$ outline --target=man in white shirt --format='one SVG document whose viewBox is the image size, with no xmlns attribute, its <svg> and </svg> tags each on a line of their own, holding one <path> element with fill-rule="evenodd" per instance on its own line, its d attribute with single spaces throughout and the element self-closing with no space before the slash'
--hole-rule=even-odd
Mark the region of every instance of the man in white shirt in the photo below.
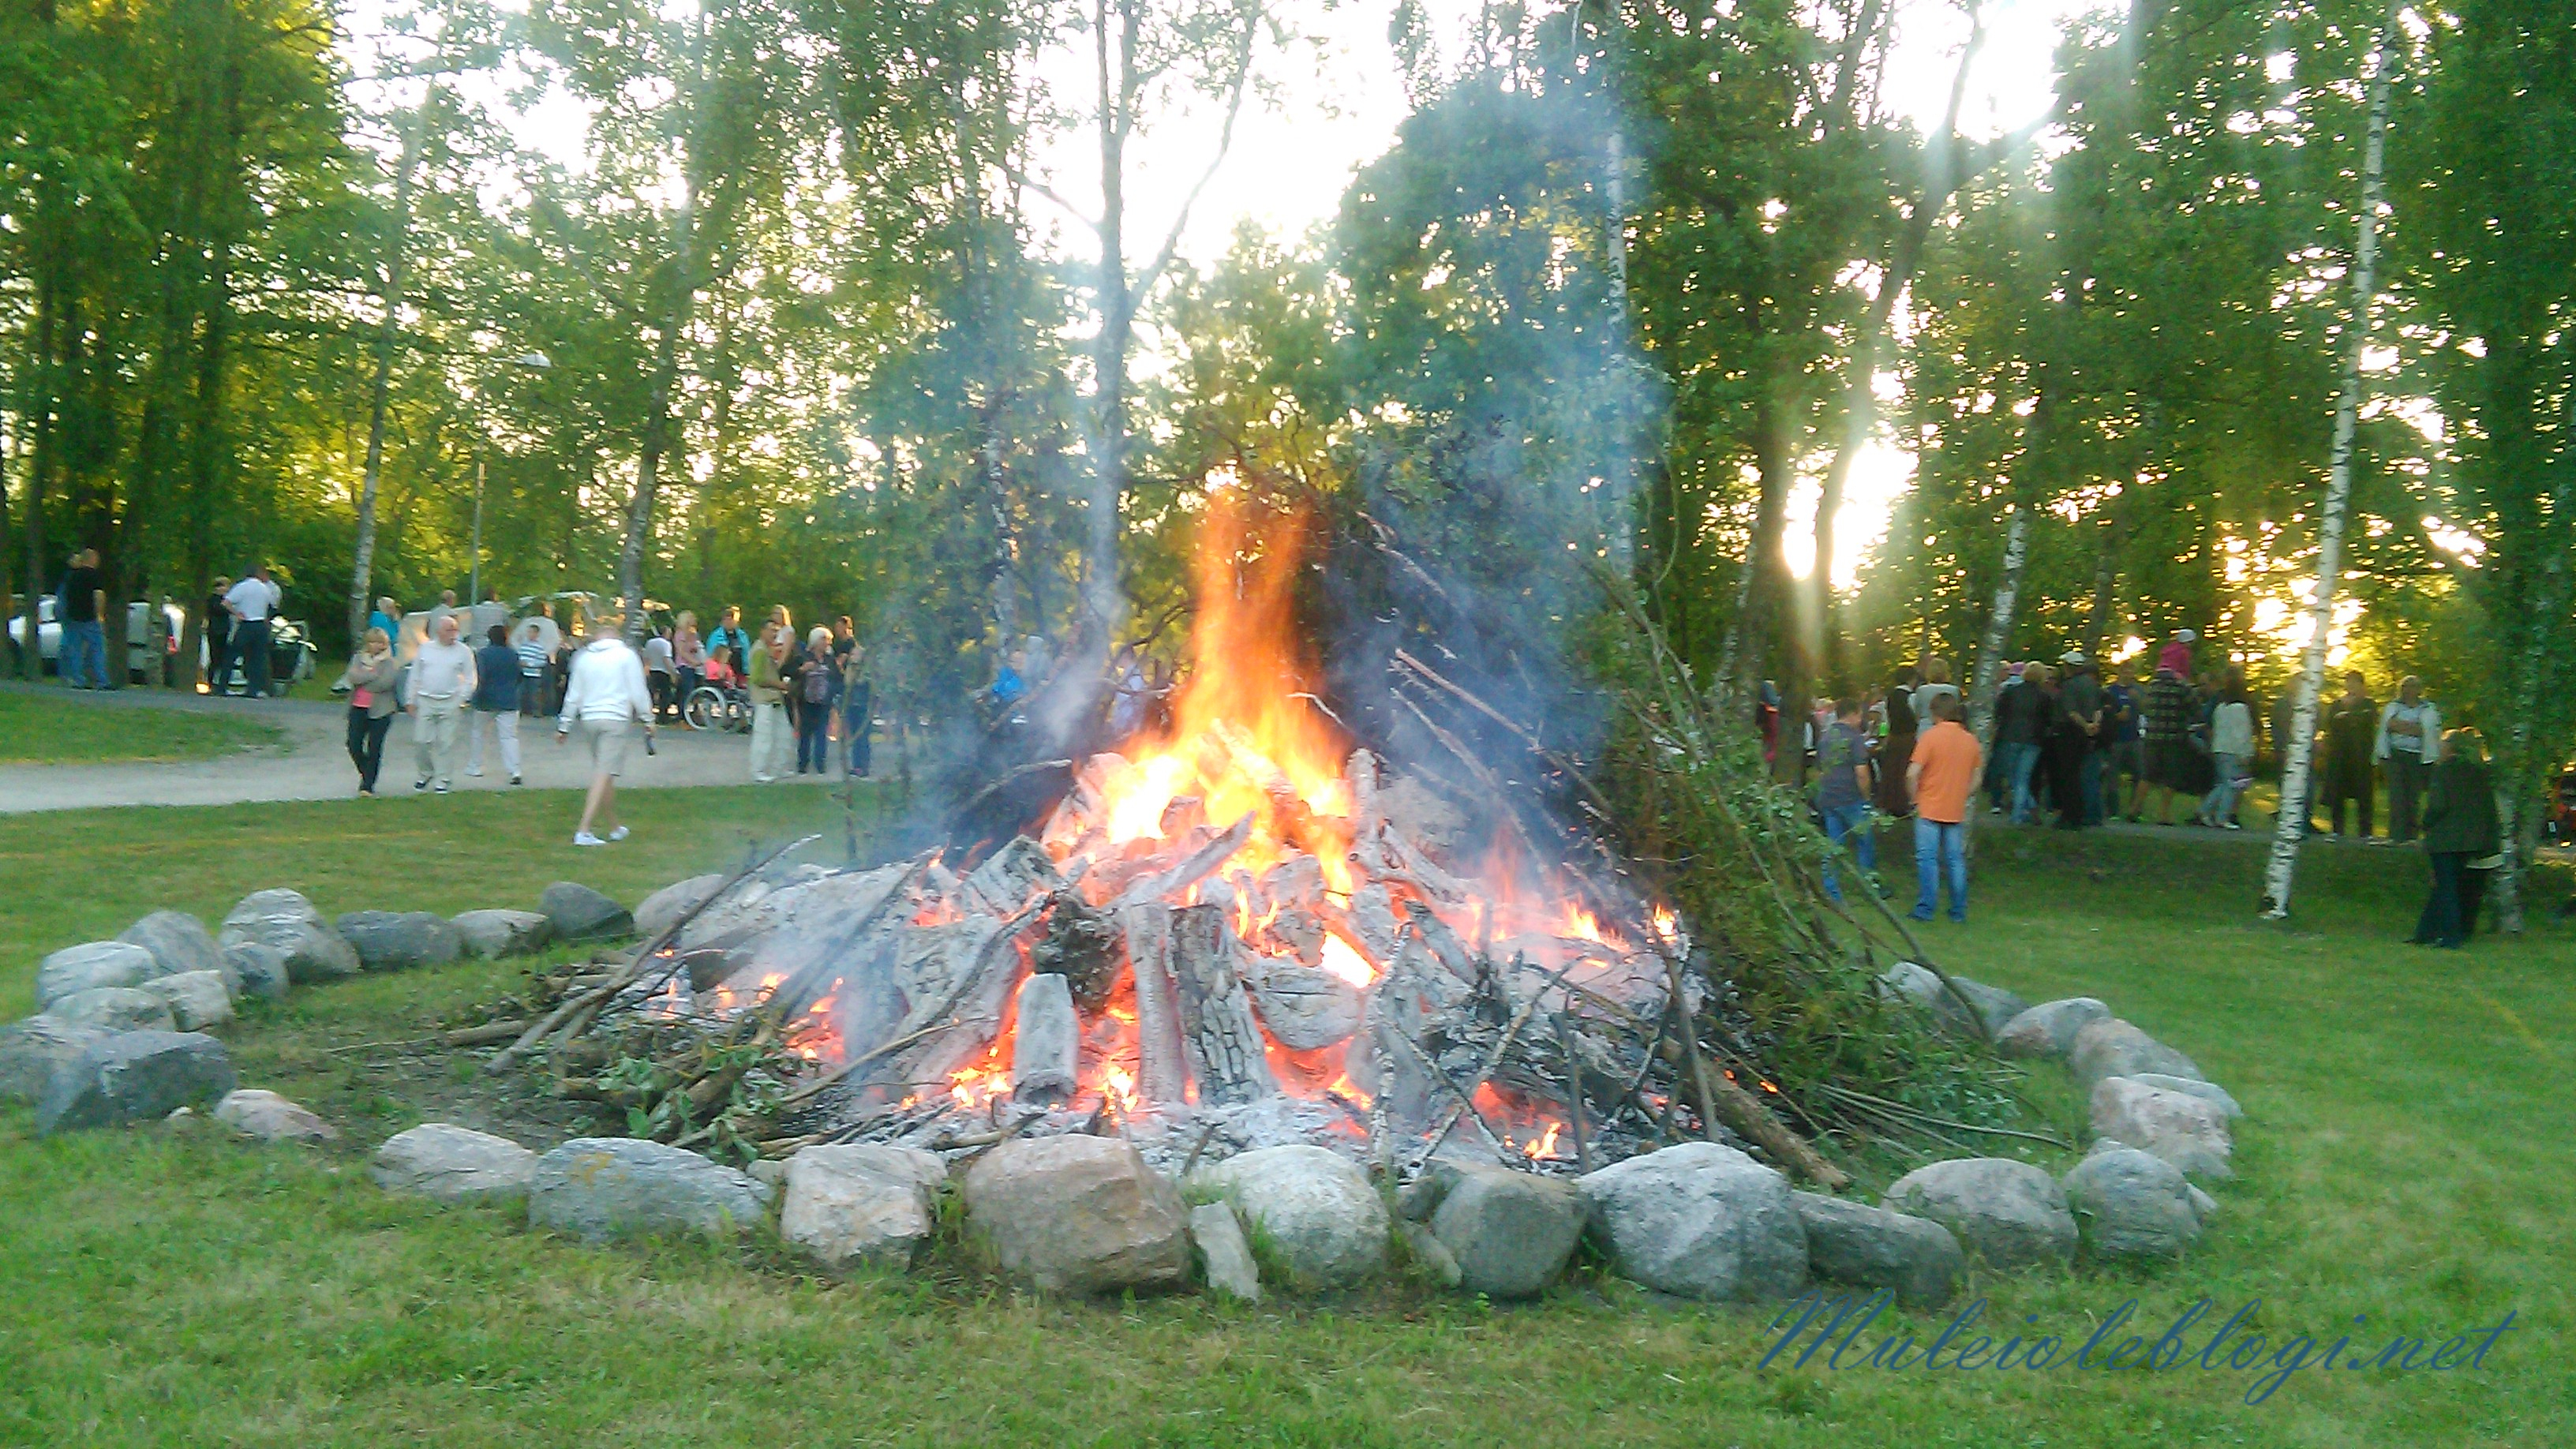
<svg viewBox="0 0 2576 1449">
<path fill-rule="evenodd" d="M 452 787 L 455 747 L 463 724 L 463 713 L 480 680 L 474 652 L 459 641 L 459 616 L 452 613 L 435 620 L 433 638 L 422 646 L 409 669 L 409 704 L 416 754 L 416 791 L 434 787 L 438 794 L 448 793 Z"/>
<path fill-rule="evenodd" d="M 466 627 L 461 637 L 466 642 L 479 649 L 488 638 L 490 629 L 497 626 L 506 629 L 511 622 L 509 608 L 501 602 L 497 590 L 486 590 L 484 598 L 471 606 Z"/>
<path fill-rule="evenodd" d="M 576 725 L 583 729 L 592 759 L 592 775 L 583 813 L 573 841 L 576 846 L 598 846 L 626 838 L 630 831 L 615 819 L 614 782 L 622 772 L 633 735 L 640 726 L 649 754 L 653 735 L 653 707 L 640 657 L 619 638 L 622 616 L 613 611 L 601 615 L 594 623 L 594 637 L 573 656 L 556 735 L 559 744 L 565 742 Z M 605 825 L 605 837 L 596 831 Z"/>
<path fill-rule="evenodd" d="M 254 698 L 271 694 L 270 620 L 282 603 L 282 592 L 271 578 L 269 567 L 261 564 L 225 594 L 225 607 L 235 621 L 230 640 L 230 649 L 244 672 L 247 694 Z"/>
<path fill-rule="evenodd" d="M 2410 675 L 2401 680 L 2398 697 L 2382 709 L 2375 753 L 2384 764 L 2390 801 L 2391 842 L 2412 841 L 2418 832 L 2421 800 L 2429 784 L 2432 768 L 2440 758 L 2441 718 L 2437 707 L 2423 696 L 2421 678 Z"/>
</svg>

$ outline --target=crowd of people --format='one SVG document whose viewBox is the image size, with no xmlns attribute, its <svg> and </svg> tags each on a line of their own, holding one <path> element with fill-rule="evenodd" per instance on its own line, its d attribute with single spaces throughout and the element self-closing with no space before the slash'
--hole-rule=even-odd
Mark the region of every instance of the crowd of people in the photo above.
<svg viewBox="0 0 2576 1449">
<path fill-rule="evenodd" d="M 558 622 L 554 599 L 535 600 L 533 610 L 517 617 L 495 592 L 464 606 L 451 589 L 430 609 L 408 616 L 393 598 L 379 598 L 337 688 L 348 693 L 347 746 L 364 797 L 377 793 L 391 721 L 399 713 L 411 720 L 417 793 L 452 791 L 460 753 L 467 777 L 483 776 L 487 746 L 512 785 L 523 784 L 520 719 L 552 718 L 558 743 L 580 738 L 592 761 L 592 780 L 575 844 L 601 845 L 627 837 L 614 805 L 614 782 L 624 772 L 636 741 L 652 754 L 656 726 L 685 719 L 692 694 L 714 691 L 710 722 L 748 721 L 751 779 L 762 784 L 793 774 L 827 774 L 836 760 L 850 778 L 869 776 L 873 694 L 865 656 L 849 616 L 798 635 L 785 606 L 773 607 L 756 631 L 745 629 L 739 607 L 727 606 L 702 636 L 693 611 L 641 630 L 640 646 L 628 644 L 622 611 L 611 609 Z"/>
<path fill-rule="evenodd" d="M 2243 797 L 2268 746 L 2275 754 L 2289 727 L 2284 696 L 2267 722 L 2236 664 L 2198 667 L 2196 631 L 2180 628 L 2156 651 L 2102 669 L 2081 650 L 2004 666 L 1992 707 L 1990 750 L 1965 726 L 1966 700 L 1945 659 L 1933 657 L 1903 671 L 1875 695 L 1815 701 L 1803 736 L 1813 764 L 1813 801 L 1820 828 L 1866 872 L 1876 871 L 1876 823 L 1910 818 L 1915 822 L 1918 888 L 1913 918 L 1931 920 L 1946 886 L 1951 920 L 1963 920 L 1967 887 L 1963 831 L 1979 796 L 1989 816 L 2075 832 L 2114 821 L 2238 830 Z M 2473 923 L 2496 833 L 2482 737 L 2474 730 L 2444 730 L 2441 710 L 2409 674 L 2385 704 L 2372 698 L 2364 674 L 2346 673 L 2340 694 L 2318 705 L 2314 747 L 2311 831 L 2380 843 L 2375 817 L 2384 786 L 2389 842 L 2421 841 L 2435 862 L 2436 896 L 2420 933 L 2430 944 L 2458 944 Z M 1762 709 L 1766 753 L 1780 748 L 1777 692 L 1766 684 Z M 1839 901 L 1841 885 L 1828 867 L 1824 887 Z"/>
</svg>

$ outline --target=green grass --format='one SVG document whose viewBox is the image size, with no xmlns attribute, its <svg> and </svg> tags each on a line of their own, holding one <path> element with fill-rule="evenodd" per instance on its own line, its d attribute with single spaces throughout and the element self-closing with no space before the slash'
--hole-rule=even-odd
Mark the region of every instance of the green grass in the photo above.
<svg viewBox="0 0 2576 1449">
<path fill-rule="evenodd" d="M 257 721 L 191 711 L 95 706 L 72 697 L 0 690 L 0 764 L 82 764 L 197 761 L 276 743 L 280 733 L 274 726 Z"/>
<path fill-rule="evenodd" d="M 2520 1325 L 2479 1373 L 2304 1372 L 2259 1407 L 2240 1402 L 2254 1372 L 1938 1374 L 1759 1369 L 1767 1313 L 1670 1305 L 1588 1278 L 1529 1308 L 1491 1308 L 1410 1288 L 1241 1310 L 1193 1298 L 1093 1304 L 1027 1300 L 966 1272 L 839 1282 L 807 1276 L 772 1243 L 576 1246 L 492 1210 L 440 1210 L 371 1188 L 363 1153 L 462 1082 L 405 1077 L 396 1041 L 509 984 L 510 968 L 475 965 L 307 991 L 233 1030 L 246 1079 L 306 1099 L 350 1134 L 340 1151 L 246 1149 L 202 1133 L 142 1130 L 33 1141 L 24 1110 L 0 1110 L 0 1343 L 12 1367 L 0 1444 L 1203 1445 L 2542 1445 L 2576 1441 L 2576 1379 L 2563 1366 L 2576 1240 L 2567 1209 L 2572 942 L 2556 927 L 2447 954 L 2398 946 L 2418 902 L 2420 858 L 2400 851 L 2312 851 L 2294 930 L 2253 923 L 2260 851 L 2236 839 L 2062 837 L 1985 831 L 1971 925 L 1929 928 L 1939 960 L 2033 996 L 2092 993 L 2190 1054 L 2246 1103 L 2235 1182 L 2198 1254 L 2152 1275 L 2098 1268 L 1981 1281 L 1986 1323 L 2079 1337 L 2127 1298 L 2158 1327 L 2195 1299 L 2261 1300 L 2256 1332 L 2447 1336 L 2516 1311 Z M 691 789 L 630 796 L 637 839 L 607 852 L 560 846 L 569 795 L 48 815 L 1 847 L 0 1011 L 21 1011 L 37 957 L 169 903 L 215 918 L 245 889 L 290 883 L 337 910 L 527 904 L 548 879 L 578 877 L 623 895 L 738 858 L 745 842 L 838 825 L 820 794 Z"/>
</svg>

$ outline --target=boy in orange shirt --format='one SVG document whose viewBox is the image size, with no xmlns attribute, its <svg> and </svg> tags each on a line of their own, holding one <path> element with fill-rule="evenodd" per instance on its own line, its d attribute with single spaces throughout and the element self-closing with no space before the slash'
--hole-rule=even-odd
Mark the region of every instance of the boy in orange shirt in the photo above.
<svg viewBox="0 0 2576 1449">
<path fill-rule="evenodd" d="M 1976 740 L 1961 724 L 1960 702 L 1955 695 L 1933 699 L 1932 724 L 1919 735 L 1907 778 L 1916 801 L 1915 840 L 1919 898 L 1910 915 L 1915 921 L 1932 921 L 1942 878 L 1946 873 L 1950 899 L 1949 918 L 1964 923 L 1968 880 L 1965 852 L 1965 823 L 1971 793 L 1978 778 L 1982 752 Z"/>
</svg>

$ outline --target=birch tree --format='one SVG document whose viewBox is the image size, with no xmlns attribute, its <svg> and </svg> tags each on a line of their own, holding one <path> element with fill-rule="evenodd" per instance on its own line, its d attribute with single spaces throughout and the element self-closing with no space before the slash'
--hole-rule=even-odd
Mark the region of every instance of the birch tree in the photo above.
<svg viewBox="0 0 2576 1449">
<path fill-rule="evenodd" d="M 2352 277 L 2353 310 L 2346 328 L 2342 388 L 2335 417 L 2326 493 L 2320 518 L 2317 571 L 2308 606 L 2307 632 L 2295 685 L 2275 830 L 2267 865 L 2261 912 L 2268 919 L 2288 916 L 2300 848 L 2308 830 L 2316 720 L 2334 608 L 2343 566 L 2343 538 L 2351 486 L 2355 432 L 2365 384 L 2362 366 L 2374 312 L 2386 134 L 2402 0 L 2392 0 L 2373 52 L 2369 115 L 2360 183 L 2360 202 Z"/>
</svg>

